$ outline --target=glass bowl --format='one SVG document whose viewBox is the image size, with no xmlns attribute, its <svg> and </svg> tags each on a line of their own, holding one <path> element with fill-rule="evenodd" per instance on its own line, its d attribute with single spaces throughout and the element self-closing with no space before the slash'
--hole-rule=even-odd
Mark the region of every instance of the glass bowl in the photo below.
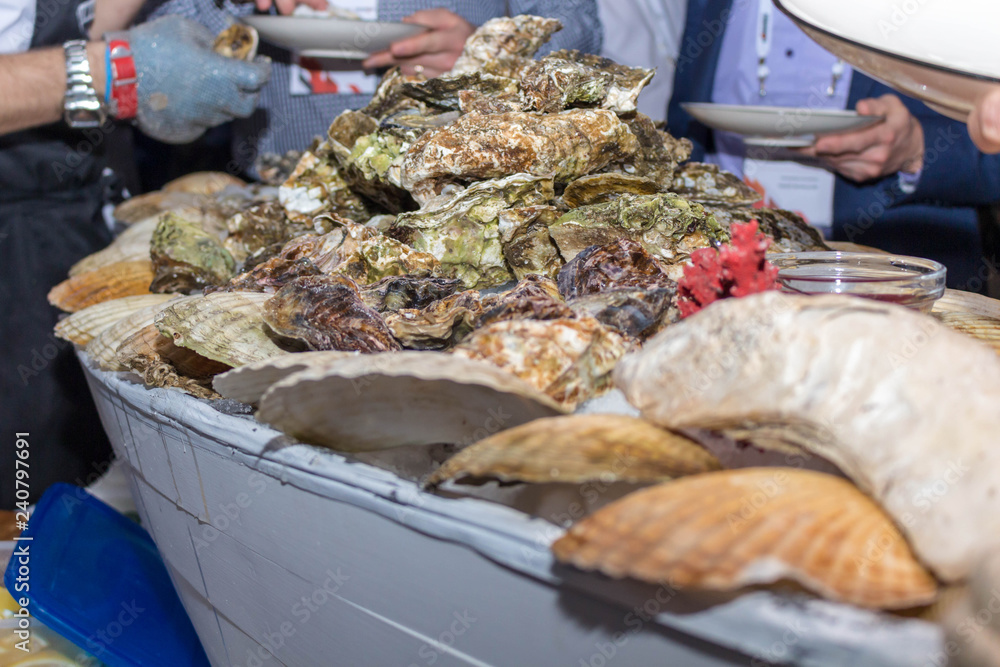
<svg viewBox="0 0 1000 667">
<path fill-rule="evenodd" d="M 937 300 L 945 294 L 946 268 L 940 263 L 922 258 L 872 253 L 831 252 L 774 253 L 766 258 L 779 270 L 778 279 L 784 292 L 808 294 L 845 294 L 903 305 L 919 311 L 929 312 Z"/>
</svg>

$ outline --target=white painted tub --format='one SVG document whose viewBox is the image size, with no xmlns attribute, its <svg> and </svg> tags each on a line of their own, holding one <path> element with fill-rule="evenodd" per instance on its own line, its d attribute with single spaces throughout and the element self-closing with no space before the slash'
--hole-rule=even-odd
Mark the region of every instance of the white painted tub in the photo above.
<svg viewBox="0 0 1000 667">
<path fill-rule="evenodd" d="M 93 370 L 81 353 L 95 400 L 118 457 L 124 459 L 138 511 L 165 559 L 172 578 L 214 665 L 324 665 L 367 666 L 482 665 L 602 667 L 606 665 L 700 665 L 763 664 L 765 659 L 806 665 L 905 666 L 939 664 L 942 634 L 934 624 L 886 616 L 814 599 L 757 592 L 712 605 L 669 590 L 606 579 L 553 565 L 547 546 L 561 531 L 546 522 L 487 501 L 438 497 L 382 469 L 351 461 L 336 453 L 304 445 L 267 445 L 279 434 L 248 417 L 228 415 L 175 390 L 147 389 L 123 375 Z"/>
</svg>

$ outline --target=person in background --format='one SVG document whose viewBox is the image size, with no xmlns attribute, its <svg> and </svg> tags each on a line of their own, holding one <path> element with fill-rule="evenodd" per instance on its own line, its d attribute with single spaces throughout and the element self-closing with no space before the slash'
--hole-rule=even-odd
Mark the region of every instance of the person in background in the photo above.
<svg viewBox="0 0 1000 667">
<path fill-rule="evenodd" d="M 941 116 L 915 100 L 891 94 L 890 89 L 851 69 L 813 42 L 768 0 L 690 0 L 668 120 L 670 133 L 694 140 L 694 159 L 714 162 L 746 179 L 762 192 L 769 204 L 799 211 L 832 239 L 877 247 L 891 252 L 933 258 L 948 266 L 950 287 L 980 289 L 991 267 L 984 262 L 976 208 L 996 200 L 1000 191 L 1000 161 L 981 154 L 958 123 Z M 814 109 L 856 109 L 861 114 L 885 115 L 885 121 L 867 129 L 819 138 L 811 147 L 789 151 L 748 148 L 740 135 L 715 131 L 695 121 L 680 105 L 685 102 L 802 107 Z"/>
<path fill-rule="evenodd" d="M 674 75 L 686 10 L 686 0 L 597 0 L 599 16 L 604 29 L 602 55 L 622 64 L 656 69 L 656 74 L 640 95 L 637 106 L 640 111 L 656 121 L 665 120 L 667 107 L 673 87 Z"/>
<path fill-rule="evenodd" d="M 361 108 L 367 104 L 379 80 L 375 71 L 398 64 L 407 75 L 420 71 L 427 76 L 435 76 L 449 69 L 461 53 L 466 38 L 480 25 L 491 18 L 504 15 L 532 14 L 556 18 L 564 25 L 542 49 L 542 53 L 561 48 L 573 48 L 592 53 L 600 52 L 602 35 L 595 0 L 475 0 L 404 0 L 393 2 L 385 0 L 333 0 L 329 6 L 352 11 L 365 20 L 404 21 L 430 27 L 430 31 L 394 43 L 388 51 L 373 54 L 365 60 L 317 60 L 299 57 L 284 49 L 262 42 L 260 50 L 274 61 L 272 76 L 262 95 L 260 107 L 250 118 L 233 123 L 233 160 L 227 167 L 233 174 L 246 170 L 253 174 L 253 163 L 259 153 L 284 153 L 308 148 L 314 137 L 324 135 L 332 120 L 344 110 Z M 255 7 L 224 0 L 220 9 L 213 0 L 168 0 L 155 11 L 154 16 L 177 14 L 196 20 L 217 33 L 230 24 L 235 16 L 250 13 Z M 287 14 L 298 4 L 297 0 L 278 0 L 277 10 Z M 257 11 L 268 11 L 273 6 L 271 0 L 257 0 Z M 309 5 L 314 9 L 325 6 L 325 0 L 310 0 Z"/>
<path fill-rule="evenodd" d="M 72 347 L 52 335 L 58 314 L 47 302 L 47 294 L 78 260 L 108 244 L 111 235 L 101 213 L 113 180 L 106 168 L 105 149 L 116 126 L 110 118 L 134 118 L 141 130 L 169 140 L 191 140 L 209 127 L 252 112 L 270 70 L 267 62 L 234 62 L 212 52 L 213 36 L 201 25 L 175 16 L 114 34 L 114 45 L 101 37 L 109 31 L 124 30 L 141 7 L 137 0 L 72 0 L 56 3 L 15 0 L 0 4 L 0 130 L 0 301 L 6 308 L 0 326 L 0 508 L 13 508 L 19 490 L 29 489 L 28 501 L 34 502 L 50 484 L 60 481 L 83 483 L 95 477 L 111 452 Z M 15 484 L 17 460 L 28 463 L 27 483 Z M 17 458 L 19 433 L 27 444 L 28 459 Z"/>
</svg>

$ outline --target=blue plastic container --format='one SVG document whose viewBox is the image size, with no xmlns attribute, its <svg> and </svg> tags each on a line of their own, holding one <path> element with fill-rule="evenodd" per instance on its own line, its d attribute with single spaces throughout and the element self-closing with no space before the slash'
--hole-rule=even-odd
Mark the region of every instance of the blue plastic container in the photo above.
<svg viewBox="0 0 1000 667">
<path fill-rule="evenodd" d="M 16 600 L 27 596 L 31 615 L 111 667 L 136 665 L 173 667 L 209 665 L 208 659 L 175 590 L 156 547 L 148 533 L 132 521 L 79 488 L 65 483 L 50 486 L 39 502 L 22 537 L 29 550 L 28 593 L 15 591 L 19 560 L 16 555 L 8 565 L 3 582 Z"/>
</svg>

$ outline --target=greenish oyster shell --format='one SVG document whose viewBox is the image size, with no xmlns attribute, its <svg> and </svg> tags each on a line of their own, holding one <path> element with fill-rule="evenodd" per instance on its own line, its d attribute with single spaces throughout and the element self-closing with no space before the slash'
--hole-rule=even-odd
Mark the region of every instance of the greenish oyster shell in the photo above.
<svg viewBox="0 0 1000 667">
<path fill-rule="evenodd" d="M 390 132 L 376 131 L 357 140 L 342 167 L 344 177 L 351 189 L 391 213 L 396 213 L 413 209 L 418 206 L 410 194 L 398 186 L 399 178 L 397 174 L 402 157 L 409 145 Z"/>
<path fill-rule="evenodd" d="M 604 94 L 597 94 L 598 86 L 594 85 L 592 97 L 587 98 L 581 97 L 570 102 L 592 103 L 620 114 L 628 114 L 636 111 L 637 98 L 642 90 L 654 76 L 655 70 L 637 67 L 629 67 L 598 55 L 583 53 L 577 50 L 557 50 L 543 57 L 539 62 L 556 64 L 552 71 L 570 71 L 568 65 L 575 65 L 582 72 L 586 73 L 580 78 L 592 81 L 602 80 L 607 82 L 602 86 Z M 554 73 L 553 77 L 557 78 L 560 74 Z M 527 86 L 522 79 L 522 87 Z"/>
<path fill-rule="evenodd" d="M 646 177 L 613 172 L 587 175 L 573 181 L 566 186 L 562 196 L 563 203 L 569 208 L 576 208 L 587 205 L 610 202 L 624 194 L 640 194 L 645 195 L 656 194 L 664 190 L 656 181 Z"/>
<path fill-rule="evenodd" d="M 507 209 L 499 213 L 499 231 L 505 259 L 515 277 L 519 280 L 533 274 L 554 278 L 562 266 L 563 261 L 549 234 L 548 227 L 562 215 L 562 211 L 554 206 L 539 205 Z"/>
<path fill-rule="evenodd" d="M 156 293 L 187 293 L 210 286 L 225 284 L 234 276 L 236 264 L 232 256 L 222 245 L 217 238 L 204 230 L 201 225 L 171 213 L 162 215 L 153 233 L 150 250 L 154 273 L 150 291 Z"/>
<path fill-rule="evenodd" d="M 337 164 L 327 156 L 320 156 L 308 150 L 302 156 L 289 178 L 278 189 L 278 199 L 288 218 L 296 223 L 309 226 L 313 217 L 325 213 L 332 213 L 357 221 L 363 221 L 371 217 L 371 212 L 363 200 L 350 189 Z"/>
<path fill-rule="evenodd" d="M 679 165 L 690 158 L 693 144 L 687 139 L 677 139 L 668 133 L 657 128 L 656 124 L 646 115 L 638 112 L 624 120 L 630 131 L 637 139 L 639 148 L 631 154 L 609 166 L 608 172 L 622 172 L 630 175 L 646 177 L 658 183 L 665 190 L 670 190 L 673 184 L 674 173 Z"/>
<path fill-rule="evenodd" d="M 508 282 L 512 277 L 506 265 L 500 240 L 499 219 L 500 212 L 508 208 L 547 203 L 555 197 L 551 178 L 519 174 L 504 178 L 476 183 L 456 194 L 437 198 L 429 202 L 419 211 L 400 214 L 397 218 L 392 231 L 394 235 L 407 241 L 418 251 L 429 253 L 441 261 L 440 276 L 460 279 L 467 288 L 484 288 Z"/>
<path fill-rule="evenodd" d="M 428 350 L 439 350 L 452 347 L 472 332 L 475 327 L 482 310 L 481 298 L 477 290 L 466 290 L 433 302 L 421 309 L 402 309 L 385 316 L 386 322 L 396 339 L 407 349 Z"/>
<path fill-rule="evenodd" d="M 546 113 L 558 112 L 574 104 L 582 105 L 599 106 L 607 97 L 612 83 L 612 75 L 608 72 L 599 71 L 584 64 L 570 60 L 548 56 L 536 61 L 523 72 L 521 80 L 521 91 L 526 103 L 526 109 Z"/>
<path fill-rule="evenodd" d="M 238 264 L 242 264 L 250 257 L 266 252 L 273 247 L 282 245 L 292 238 L 310 231 L 310 227 L 304 224 L 290 222 L 286 216 L 284 208 L 278 203 L 273 201 L 250 206 L 226 220 L 229 234 L 223 243 Z"/>
<path fill-rule="evenodd" d="M 832 250 L 824 241 L 820 232 L 803 220 L 798 214 L 787 210 L 764 208 L 735 208 L 706 206 L 706 211 L 710 212 L 723 227 L 728 230 L 733 222 L 747 223 L 753 220 L 758 221 L 760 231 L 775 242 L 768 248 L 768 253 L 806 252 L 811 251 L 827 251 Z"/>
<path fill-rule="evenodd" d="M 680 166 L 674 173 L 672 191 L 694 202 L 719 206 L 740 207 L 750 207 L 761 200 L 760 194 L 732 173 L 720 169 L 717 165 L 694 162 L 689 162 Z"/>
<path fill-rule="evenodd" d="M 520 15 L 512 17 L 499 17 L 488 20 L 467 39 L 462 52 L 450 72 L 451 75 L 471 73 L 483 68 L 484 64 L 499 58 L 516 57 L 531 58 L 540 47 L 550 39 L 551 35 L 562 28 L 561 22 L 555 19 L 529 15 Z"/>
<path fill-rule="evenodd" d="M 573 109 L 553 114 L 518 112 L 491 114 L 467 114 L 445 128 L 427 133 L 407 149 L 401 165 L 400 185 L 409 190 L 426 181 L 444 178 L 475 180 L 498 178 L 518 173 L 553 177 L 556 183 L 565 183 L 635 154 L 640 145 L 627 126 L 611 111 L 600 109 Z"/>
<path fill-rule="evenodd" d="M 358 139 L 377 131 L 379 124 L 376 120 L 363 112 L 352 110 L 345 110 L 333 120 L 327 131 L 328 143 L 330 152 L 341 162 L 347 161 Z"/>
<path fill-rule="evenodd" d="M 515 79 L 476 71 L 471 73 L 455 75 L 445 75 L 424 81 L 404 84 L 403 89 L 411 97 L 434 107 L 453 111 L 460 110 L 459 93 L 463 91 L 475 91 L 487 96 L 491 96 L 517 94 L 520 90 L 519 82 Z"/>
<path fill-rule="evenodd" d="M 609 203 L 586 206 L 569 211 L 549 227 L 549 232 L 564 260 L 569 261 L 586 248 L 596 245 L 602 246 L 618 239 L 630 239 L 636 241 L 665 264 L 670 278 L 678 281 L 683 274 L 683 265 L 694 250 L 729 242 L 729 233 L 701 205 L 692 203 L 670 192 L 656 195 L 624 195 Z"/>
</svg>

